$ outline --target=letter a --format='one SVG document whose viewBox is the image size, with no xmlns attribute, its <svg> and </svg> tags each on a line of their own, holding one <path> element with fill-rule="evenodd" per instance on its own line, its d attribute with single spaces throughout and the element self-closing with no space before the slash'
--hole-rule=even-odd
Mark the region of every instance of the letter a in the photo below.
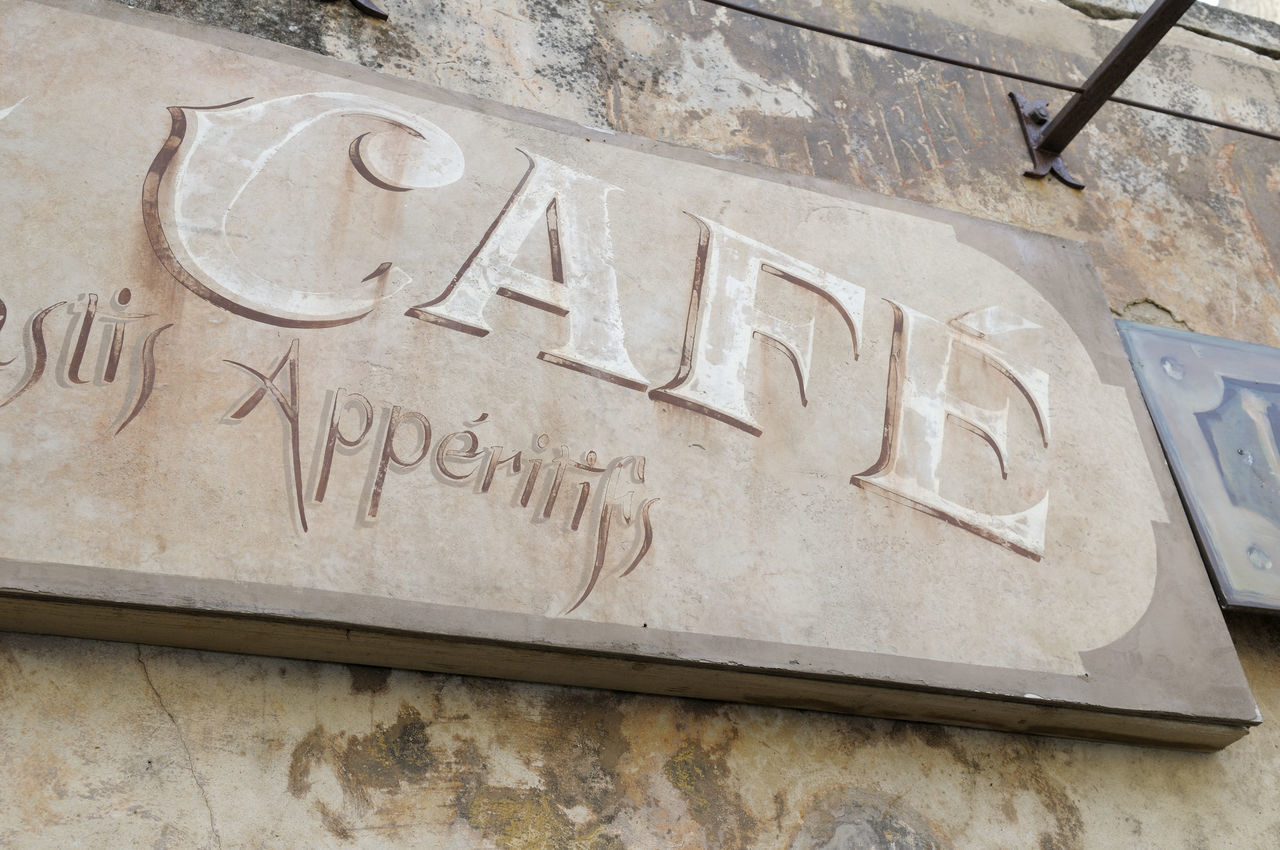
<svg viewBox="0 0 1280 850">
<path fill-rule="evenodd" d="M 643 392 L 649 383 L 632 363 L 626 351 L 618 299 L 606 197 L 616 187 L 535 154 L 520 151 L 530 160 L 529 168 L 493 224 L 442 294 L 436 299 L 409 309 L 407 315 L 477 336 L 485 336 L 491 331 L 482 314 L 495 293 L 568 318 L 567 340 L 557 349 L 540 352 L 538 358 Z M 521 247 L 544 219 L 550 248 L 551 279 L 532 274 L 514 266 Z"/>
</svg>

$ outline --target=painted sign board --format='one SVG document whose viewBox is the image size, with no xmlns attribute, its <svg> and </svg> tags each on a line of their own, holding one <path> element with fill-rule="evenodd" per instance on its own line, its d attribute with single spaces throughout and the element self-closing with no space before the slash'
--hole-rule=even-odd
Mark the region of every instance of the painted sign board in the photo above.
<svg viewBox="0 0 1280 850">
<path fill-rule="evenodd" d="M 1060 734 L 1215 748 L 1239 736 L 1258 718 L 1085 253 L 1061 240 L 721 160 L 384 78 L 248 38 L 183 26 L 114 6 L 64 6 L 4 0 L 0 136 L 3 325 L 0 329 L 1 623 L 10 628 L 749 701 Z M 99 88 L 106 67 L 131 86 Z"/>
<path fill-rule="evenodd" d="M 1280 581 L 1276 560 L 1280 559 L 1280 449 L 1275 430 L 1280 418 L 1280 350 L 1254 344 L 1128 322 L 1120 322 L 1121 333 L 1207 561 L 1220 600 L 1224 607 L 1273 611 L 1280 610 Z"/>
</svg>

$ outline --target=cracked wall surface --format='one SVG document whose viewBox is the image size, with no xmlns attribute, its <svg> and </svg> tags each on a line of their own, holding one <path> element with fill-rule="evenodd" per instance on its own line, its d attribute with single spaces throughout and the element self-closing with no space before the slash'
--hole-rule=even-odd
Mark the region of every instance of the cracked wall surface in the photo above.
<svg viewBox="0 0 1280 850">
<path fill-rule="evenodd" d="M 1267 619 L 1234 615 L 1228 619 L 1265 724 L 1220 754 L 1184 754 L 800 712 L 271 659 L 20 635 L 0 635 L 0 845 L 199 847 L 1009 847 L 1264 847 L 1280 845 L 1276 713 L 1280 705 L 1280 627 Z M 399 76 L 575 120 L 1000 221 L 1087 244 L 1115 315 L 1280 346 L 1280 144 L 1126 107 L 1108 105 L 1068 152 L 1068 164 L 1090 186 L 1082 193 L 1023 178 L 1026 154 L 1005 93 L 1012 88 L 1060 105 L 1064 94 L 797 30 L 687 0 L 604 0 L 384 3 L 392 18 L 377 23 L 347 4 L 284 0 L 272 4 L 141 0 L 128 5 L 259 36 Z M 1082 81 L 1131 23 L 1118 1 L 1063 4 L 1054 0 L 959 0 L 953 3 L 760 0 L 761 5 L 865 35 L 1065 82 Z M 1121 90 L 1128 97 L 1251 126 L 1280 129 L 1280 28 L 1215 10 L 1196 10 Z"/>
</svg>

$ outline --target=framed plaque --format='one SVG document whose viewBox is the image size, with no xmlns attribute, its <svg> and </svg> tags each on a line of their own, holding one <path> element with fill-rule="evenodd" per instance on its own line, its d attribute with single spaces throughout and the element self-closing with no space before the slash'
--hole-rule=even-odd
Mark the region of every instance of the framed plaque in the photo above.
<svg viewBox="0 0 1280 850">
<path fill-rule="evenodd" d="M 1210 570 L 1223 607 L 1276 611 L 1280 609 L 1280 455 L 1275 429 L 1280 422 L 1280 350 L 1243 342 L 1128 322 L 1118 324 Z"/>
</svg>

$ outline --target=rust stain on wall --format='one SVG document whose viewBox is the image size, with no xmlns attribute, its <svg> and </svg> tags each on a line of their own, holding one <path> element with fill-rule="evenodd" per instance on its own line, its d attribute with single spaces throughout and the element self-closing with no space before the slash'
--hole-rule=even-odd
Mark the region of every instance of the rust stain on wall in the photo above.
<svg viewBox="0 0 1280 850">
<path fill-rule="evenodd" d="M 504 847 L 514 848 L 567 847 L 574 835 L 573 823 L 541 790 L 481 787 L 473 789 L 459 800 L 458 809 L 460 814 L 474 827 Z"/>
<path fill-rule="evenodd" d="M 789 846 L 790 850 L 836 850 L 847 847 L 866 848 L 870 850 L 944 850 L 952 845 L 939 837 L 933 825 L 912 808 L 903 803 L 863 789 L 847 788 L 834 791 L 814 805 L 806 815 L 800 828 Z"/>
<path fill-rule="evenodd" d="M 912 725 L 896 721 L 890 734 L 895 737 L 899 734 L 904 733 L 917 739 L 931 749 L 942 751 L 950 755 L 952 759 L 969 773 L 978 773 L 983 767 L 967 750 L 950 729 L 938 725 L 926 724 Z"/>
<path fill-rule="evenodd" d="M 310 807 L 330 834 L 345 839 L 364 829 L 397 830 L 425 806 L 453 811 L 453 817 L 501 847 L 578 848 L 582 850 L 615 850 L 624 846 L 612 823 L 626 808 L 633 806 L 619 780 L 619 766 L 630 746 L 621 729 L 623 714 L 614 695 L 541 690 L 535 707 L 512 696 L 520 690 L 511 684 L 443 678 L 426 714 L 416 706 L 402 700 L 393 723 L 376 723 L 366 734 L 330 733 L 319 723 L 294 746 L 286 780 L 289 793 L 297 799 L 310 799 Z M 485 740 L 475 739 L 469 711 L 458 711 L 460 701 L 491 706 L 492 722 L 484 725 Z M 389 688 L 384 677 L 367 668 L 348 668 L 353 686 Z M 323 767 L 341 788 L 341 796 L 326 799 L 318 770 Z M 524 778 L 513 780 L 509 758 L 518 751 Z"/>
<path fill-rule="evenodd" d="M 336 837 L 342 840 L 350 840 L 354 838 L 354 834 L 348 825 L 341 816 L 334 812 L 322 801 L 315 801 L 314 808 L 326 829 Z"/>
<path fill-rule="evenodd" d="M 372 734 L 361 736 L 350 736 L 340 753 L 345 774 L 351 777 L 353 782 L 364 788 L 394 788 L 402 782 L 419 782 L 429 773 L 435 761 L 426 732 L 426 724 L 416 708 L 403 703 L 394 723 L 388 728 L 379 723 Z"/>
<path fill-rule="evenodd" d="M 351 680 L 351 693 L 356 694 L 362 693 L 373 694 L 385 693 L 388 689 L 388 683 L 392 671 L 388 668 L 372 667 L 357 665 L 347 665 Z"/>
<path fill-rule="evenodd" d="M 396 789 L 403 783 L 418 783 L 424 780 L 436 762 L 427 733 L 427 725 L 416 708 L 403 702 L 395 720 L 390 726 L 379 723 L 367 735 L 328 734 L 319 724 L 294 747 L 288 773 L 288 790 L 296 797 L 302 797 L 311 787 L 312 770 L 319 765 L 326 764 L 332 769 L 342 788 L 345 799 L 361 809 L 370 807 L 369 791 L 373 789 Z"/>
<path fill-rule="evenodd" d="M 461 768 L 454 776 L 460 787 L 454 804 L 459 816 L 475 829 L 505 848 L 580 848 L 584 850 L 617 850 L 625 845 L 611 824 L 632 804 L 620 782 L 620 764 L 630 746 L 621 729 L 624 713 L 618 696 L 541 688 L 543 697 L 533 717 L 520 712 L 513 701 L 496 700 L 511 714 L 498 724 L 510 732 L 527 765 L 538 779 L 535 787 L 514 787 L 497 782 L 483 755 L 472 746 L 465 747 L 467 755 L 455 754 L 453 763 Z M 517 687 L 506 683 L 486 683 L 487 698 Z"/>
<path fill-rule="evenodd" d="M 727 765 L 725 757 L 728 747 L 724 745 L 708 750 L 694 741 L 681 747 L 664 765 L 664 774 L 688 805 L 691 815 L 702 827 L 710 846 L 723 847 L 744 846 L 754 839 L 759 825 L 746 808 L 740 795 L 734 788 L 736 782 Z"/>
<path fill-rule="evenodd" d="M 288 775 L 287 788 L 294 797 L 301 797 L 311 788 L 310 777 L 312 765 L 318 763 L 325 757 L 327 736 L 323 727 L 318 725 L 307 734 L 293 749 Z"/>
<path fill-rule="evenodd" d="M 1068 850 L 1084 846 L 1082 842 L 1084 827 L 1081 810 L 1059 783 L 1041 770 L 1037 769 L 1029 772 L 1027 779 L 1029 786 L 1037 795 L 1054 820 L 1055 828 L 1051 831 L 1043 831 L 1039 837 L 1039 847 L 1043 850 Z"/>
<path fill-rule="evenodd" d="M 329 766 L 341 789 L 341 809 L 335 808 L 337 801 L 313 800 L 312 807 L 327 830 L 336 837 L 345 840 L 354 837 L 354 823 L 373 808 L 372 791 L 397 792 L 404 785 L 418 785 L 425 782 L 438 761 L 427 734 L 427 725 L 417 708 L 402 701 L 394 722 L 389 725 L 379 723 L 366 735 L 329 734 L 318 724 L 294 746 L 288 770 L 287 789 L 296 798 L 305 798 L 313 788 L 313 770 L 323 765 Z"/>
<path fill-rule="evenodd" d="M 459 802 L 459 813 L 475 828 L 504 848 L 515 850 L 558 850 L 572 848 L 576 850 L 622 850 L 624 845 L 619 837 L 606 831 L 597 823 L 576 827 L 561 807 L 547 792 L 536 789 L 493 788 L 485 786 L 469 792 Z"/>
</svg>

